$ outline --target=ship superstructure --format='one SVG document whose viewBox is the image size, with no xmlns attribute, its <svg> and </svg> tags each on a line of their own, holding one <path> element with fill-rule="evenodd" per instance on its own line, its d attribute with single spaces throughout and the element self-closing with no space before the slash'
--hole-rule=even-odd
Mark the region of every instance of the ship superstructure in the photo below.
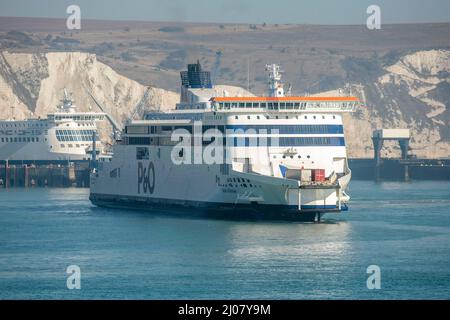
<svg viewBox="0 0 450 320">
<path fill-rule="evenodd" d="M 0 121 L 0 160 L 17 161 L 55 161 L 66 160 L 70 161 L 83 160 L 88 160 L 91 156 L 92 149 L 101 150 L 102 146 L 100 141 L 95 142 L 97 144 L 94 149 L 92 143 L 94 134 L 97 134 L 97 122 L 105 120 L 105 114 L 97 112 L 79 112 L 70 94 L 64 88 L 64 96 L 59 106 L 57 112 L 49 113 L 46 118 L 41 118 L 22 120 L 9 119 Z"/>
<path fill-rule="evenodd" d="M 268 96 L 252 97 L 233 97 L 217 94 L 209 80 L 209 74 L 197 64 L 188 66 L 188 71 L 181 74 L 182 85 L 180 102 L 173 111 L 147 113 L 143 120 L 134 121 L 125 127 L 121 141 L 115 145 L 112 161 L 99 163 L 98 168 L 91 176 L 91 201 L 97 205 L 138 208 L 151 210 L 165 208 L 178 213 L 187 211 L 200 215 L 228 218 L 247 219 L 261 218 L 306 221 L 314 221 L 326 212 L 338 212 L 346 209 L 349 198 L 345 192 L 351 176 L 347 163 L 342 114 L 354 111 L 359 105 L 359 98 L 343 96 L 335 97 L 285 96 L 278 65 L 270 65 L 265 68 L 269 71 Z"/>
</svg>

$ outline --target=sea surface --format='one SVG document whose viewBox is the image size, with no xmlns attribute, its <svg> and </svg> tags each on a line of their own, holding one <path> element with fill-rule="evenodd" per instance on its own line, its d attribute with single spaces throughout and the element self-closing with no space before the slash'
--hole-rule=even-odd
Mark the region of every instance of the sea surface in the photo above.
<svg viewBox="0 0 450 320">
<path fill-rule="evenodd" d="M 352 181 L 349 193 L 352 198 L 349 212 L 326 215 L 322 223 L 246 222 L 171 218 L 152 213 L 96 208 L 88 200 L 88 189 L 0 189 L 0 299 L 450 299 L 450 182 L 415 182 L 409 183 Z M 67 266 L 79 266 L 81 289 L 68 290 L 67 285 Z M 380 289 L 368 289 L 367 280 L 369 276 L 367 269 L 371 264 L 380 267 Z"/>
</svg>

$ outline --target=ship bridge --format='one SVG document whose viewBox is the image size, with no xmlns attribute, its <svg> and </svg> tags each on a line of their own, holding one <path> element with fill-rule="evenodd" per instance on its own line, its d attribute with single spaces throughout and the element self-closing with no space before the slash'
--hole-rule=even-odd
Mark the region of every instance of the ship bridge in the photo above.
<svg viewBox="0 0 450 320">
<path fill-rule="evenodd" d="M 360 104 L 358 97 L 325 97 L 303 96 L 285 96 L 283 97 L 215 97 L 211 98 L 211 105 L 214 110 L 219 111 L 245 112 L 252 111 L 275 112 L 273 111 L 286 112 L 327 112 L 325 113 L 334 112 L 353 112 Z"/>
</svg>

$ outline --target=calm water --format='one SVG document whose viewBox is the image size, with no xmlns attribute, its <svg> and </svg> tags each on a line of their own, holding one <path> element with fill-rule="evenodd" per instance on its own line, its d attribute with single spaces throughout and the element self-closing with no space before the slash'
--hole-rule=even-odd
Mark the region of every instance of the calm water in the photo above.
<svg viewBox="0 0 450 320">
<path fill-rule="evenodd" d="M 88 189 L 30 189 L 0 190 L 0 298 L 53 299 L 113 299 L 219 299 L 271 299 L 332 299 L 377 298 L 450 299 L 450 182 L 381 183 L 363 182 L 352 182 L 350 192 L 352 199 L 350 211 L 339 215 L 329 215 L 322 224 L 212 221 L 158 217 L 147 213 L 94 208 L 88 200 Z M 381 269 L 381 290 L 368 290 L 366 286 L 366 267 L 376 263 Z M 81 290 L 67 290 L 65 269 L 70 265 L 78 265 L 81 269 Z"/>
</svg>

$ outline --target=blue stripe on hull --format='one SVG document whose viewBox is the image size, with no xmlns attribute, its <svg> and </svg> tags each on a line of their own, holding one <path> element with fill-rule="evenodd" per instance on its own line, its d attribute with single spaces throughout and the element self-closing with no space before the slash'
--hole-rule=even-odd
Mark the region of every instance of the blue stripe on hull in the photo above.
<svg viewBox="0 0 450 320">
<path fill-rule="evenodd" d="M 142 210 L 147 211 L 160 215 L 169 215 L 183 217 L 198 217 L 233 220 L 274 220 L 285 221 L 314 222 L 318 212 L 335 211 L 336 207 L 330 208 L 309 208 L 305 208 L 308 212 L 300 212 L 297 206 L 253 204 L 236 204 L 207 202 L 189 201 L 180 201 L 167 199 L 132 197 L 119 197 L 116 195 L 91 194 L 90 199 L 93 204 L 98 206 L 105 207 Z"/>
<path fill-rule="evenodd" d="M 268 130 L 267 134 L 268 133 L 273 130 L 277 130 L 279 134 L 344 134 L 343 125 L 324 124 L 320 125 L 260 125 L 256 125 L 252 124 L 250 125 L 227 125 L 225 129 L 238 130 L 244 130 L 242 131 L 251 130 Z"/>
<path fill-rule="evenodd" d="M 336 209 L 336 206 L 334 205 L 302 205 L 301 208 L 303 210 L 311 210 L 318 209 L 318 210 L 322 209 L 327 210 L 331 210 Z"/>
</svg>

